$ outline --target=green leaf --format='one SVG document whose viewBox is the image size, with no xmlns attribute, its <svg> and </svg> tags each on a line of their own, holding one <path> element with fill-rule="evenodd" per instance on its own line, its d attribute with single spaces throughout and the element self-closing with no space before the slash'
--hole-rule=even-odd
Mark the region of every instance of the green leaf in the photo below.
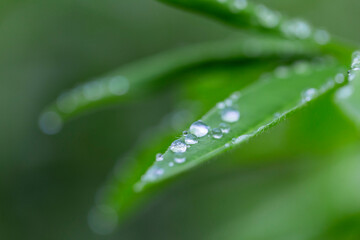
<svg viewBox="0 0 360 240">
<path fill-rule="evenodd" d="M 186 146 L 184 137 L 177 139 L 163 155 L 163 160 L 154 162 L 153 166 L 149 168 L 136 185 L 136 190 L 139 191 L 146 186 L 161 182 L 182 172 L 186 171 L 215 156 L 258 135 L 266 129 L 277 124 L 281 120 L 320 96 L 342 85 L 335 82 L 334 77 L 342 71 L 336 64 L 326 63 L 311 64 L 302 62 L 298 63 L 291 67 L 280 67 L 259 81 L 245 88 L 239 93 L 235 93 L 219 105 L 227 104 L 232 106 L 219 109 L 218 105 L 211 110 L 201 119 L 202 123 L 208 126 L 208 134 L 206 128 L 201 128 L 202 133 L 198 134 L 190 128 L 190 132 L 198 136 L 198 143 L 190 146 Z M 218 132 L 224 122 L 231 128 L 228 133 L 222 132 Z"/>
<path fill-rule="evenodd" d="M 336 96 L 336 101 L 346 114 L 356 123 L 360 126 L 360 52 L 355 52 L 353 55 L 353 59 L 351 68 L 349 72 L 348 71 L 348 76 L 349 84 L 338 90 Z"/>
<path fill-rule="evenodd" d="M 228 24 L 242 28 L 272 33 L 284 36 L 291 39 L 299 39 L 312 41 L 322 45 L 328 44 L 330 41 L 330 35 L 324 30 L 315 29 L 306 22 L 299 19 L 289 19 L 285 17 L 280 13 L 272 10 L 261 4 L 257 4 L 246 0 L 159 0 L 159 1 L 192 11 L 194 11 L 211 17 Z"/>
<path fill-rule="evenodd" d="M 62 127 L 63 123 L 83 113 L 91 111 L 109 105 L 140 98 L 146 96 L 165 85 L 169 83 L 168 79 L 174 78 L 182 73 L 187 72 L 193 69 L 213 63 L 228 61 L 243 60 L 263 58 L 270 58 L 311 55 L 317 54 L 317 48 L 310 44 L 305 44 L 298 41 L 290 41 L 272 37 L 262 37 L 250 37 L 246 39 L 240 39 L 209 43 L 172 51 L 137 62 L 123 67 L 105 76 L 79 86 L 60 95 L 57 100 L 46 109 L 40 117 L 39 124 L 42 130 L 48 134 L 56 134 Z"/>
</svg>

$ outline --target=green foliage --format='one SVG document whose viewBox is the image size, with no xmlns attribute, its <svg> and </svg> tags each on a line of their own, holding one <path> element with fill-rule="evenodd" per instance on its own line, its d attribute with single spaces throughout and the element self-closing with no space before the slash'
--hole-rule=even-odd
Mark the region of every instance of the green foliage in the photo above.
<svg viewBox="0 0 360 240">
<path fill-rule="evenodd" d="M 253 31 L 252 35 L 246 35 L 241 39 L 200 45 L 173 51 L 143 60 L 123 67 L 107 75 L 62 94 L 57 101 L 45 110 L 40 118 L 40 126 L 45 133 L 52 134 L 57 133 L 65 122 L 83 113 L 114 103 L 126 103 L 158 92 L 174 88 L 190 117 L 182 120 L 181 109 L 171 118 L 176 122 L 175 130 L 166 123 L 152 130 L 146 140 L 129 153 L 127 164 L 115 169 L 115 176 L 111 176 L 90 216 L 90 223 L 95 230 L 101 233 L 111 232 L 119 216 L 122 221 L 137 206 L 166 185 L 174 176 L 184 173 L 215 157 L 224 156 L 224 152 L 244 144 L 286 119 L 300 109 L 307 109 L 322 98 L 329 102 L 332 94 L 336 91 L 336 101 L 345 112 L 360 124 L 360 76 L 359 72 L 360 55 L 355 53 L 351 70 L 348 78 L 343 75 L 355 47 L 333 39 L 325 30 L 314 28 L 304 21 L 296 19 L 288 19 L 281 14 L 264 6 L 243 0 L 160 0 L 163 2 L 206 15 L 236 27 Z M 246 209 L 240 211 L 241 219 L 234 225 L 229 225 L 230 232 L 245 239 L 288 239 L 290 231 L 304 238 L 322 236 L 320 231 L 307 224 L 312 215 L 308 214 L 298 221 L 303 224 L 301 230 L 297 229 L 297 220 L 286 222 L 288 216 L 274 215 L 273 222 L 260 218 L 266 213 L 270 214 L 274 204 L 286 206 L 287 214 L 303 212 L 310 203 L 310 208 L 320 216 L 328 212 L 327 207 L 336 209 L 327 216 L 318 218 L 320 229 L 325 228 L 328 219 L 334 222 L 347 214 L 343 207 L 347 202 L 343 199 L 332 199 L 331 191 L 342 191 L 351 196 L 350 201 L 354 206 L 359 197 L 346 191 L 353 182 L 348 182 L 344 189 L 333 183 L 332 169 L 326 169 L 310 174 L 310 180 L 300 184 L 296 181 L 283 189 L 281 185 L 282 178 L 268 184 L 269 190 L 257 197 L 251 186 L 245 187 L 244 193 L 254 196 L 259 205 L 253 205 L 250 198 L 244 201 L 245 206 L 251 206 L 257 214 L 249 216 L 250 222 L 245 221 Z M 308 202 L 304 195 L 307 188 L 315 196 L 319 196 L 325 185 L 325 195 L 329 197 L 329 207 L 315 201 Z M 279 152 L 271 143 L 276 141 L 270 138 L 260 147 L 268 148 L 267 157 L 291 152 L 284 149 L 285 143 L 281 142 Z M 226 171 L 243 162 L 234 157 L 230 163 L 218 163 L 216 172 L 223 167 Z M 226 232 L 225 228 L 212 233 L 207 239 L 218 239 Z M 287 203 L 297 200 L 301 203 L 298 207 Z M 256 156 L 256 150 L 250 150 L 247 157 Z M 181 129 L 186 129 L 186 133 L 177 139 Z M 279 234 L 272 232 L 271 227 L 282 230 Z M 323 138 L 323 142 L 330 144 L 331 140 Z M 261 224 L 265 227 L 251 227 Z M 155 157 L 160 151 L 165 153 Z M 301 128 L 304 133 L 310 130 Z M 358 138 L 356 133 L 351 140 Z M 352 210 L 359 211 L 356 205 Z M 231 190 L 237 187 L 229 186 Z M 197 119 L 202 119 L 192 124 Z"/>
</svg>

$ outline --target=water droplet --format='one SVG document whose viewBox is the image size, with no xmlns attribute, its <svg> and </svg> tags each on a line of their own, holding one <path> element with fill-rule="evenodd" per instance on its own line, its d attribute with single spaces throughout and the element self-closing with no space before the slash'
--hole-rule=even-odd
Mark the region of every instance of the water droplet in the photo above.
<svg viewBox="0 0 360 240">
<path fill-rule="evenodd" d="M 325 30 L 316 30 L 314 34 L 314 38 L 317 43 L 321 45 L 325 45 L 325 44 L 329 43 L 330 39 L 330 34 Z"/>
<path fill-rule="evenodd" d="M 268 28 L 273 28 L 277 26 L 279 24 L 281 16 L 278 12 L 273 11 L 269 9 L 263 5 L 258 5 L 255 10 L 258 18 L 261 25 Z"/>
<path fill-rule="evenodd" d="M 345 79 L 345 78 L 344 74 L 340 73 L 338 73 L 335 77 L 335 82 L 339 84 L 340 84 L 344 83 Z"/>
<path fill-rule="evenodd" d="M 233 144 L 237 144 L 242 142 L 246 140 L 251 136 L 246 134 L 244 135 L 242 135 L 236 138 L 233 138 L 232 141 Z"/>
<path fill-rule="evenodd" d="M 303 92 L 302 96 L 303 98 L 303 102 L 308 102 L 315 98 L 318 94 L 318 92 L 315 88 L 311 88 Z"/>
<path fill-rule="evenodd" d="M 76 94 L 75 94 L 72 92 L 68 92 L 61 94 L 57 99 L 57 106 L 59 110 L 65 113 L 69 113 L 73 112 L 76 108 L 78 104 L 78 100 Z"/>
<path fill-rule="evenodd" d="M 164 174 L 164 169 L 159 168 L 159 169 L 156 170 L 155 173 L 157 176 L 160 176 Z"/>
<path fill-rule="evenodd" d="M 176 157 L 175 155 L 174 161 L 179 164 L 183 163 L 187 160 L 186 159 L 185 157 Z"/>
<path fill-rule="evenodd" d="M 61 130 L 63 123 L 61 118 L 56 112 L 50 111 L 42 114 L 39 119 L 39 126 L 42 131 L 46 134 L 52 135 L 57 133 Z"/>
<path fill-rule="evenodd" d="M 219 126 L 222 132 L 222 133 L 226 134 L 230 132 L 230 126 L 228 124 L 224 123 L 220 123 L 220 125 Z"/>
<path fill-rule="evenodd" d="M 208 134 L 209 130 L 209 126 L 205 124 L 205 123 L 200 120 L 195 122 L 190 126 L 190 133 L 195 135 L 197 137 L 203 137 Z"/>
<path fill-rule="evenodd" d="M 164 158 L 163 154 L 159 153 L 156 155 L 156 161 L 163 161 L 164 159 Z"/>
<path fill-rule="evenodd" d="M 188 131 L 183 131 L 183 136 L 187 136 L 189 134 Z"/>
<path fill-rule="evenodd" d="M 241 92 L 237 91 L 238 92 L 234 92 L 230 97 L 230 99 L 234 100 L 238 100 L 241 96 Z"/>
<path fill-rule="evenodd" d="M 309 63 L 305 61 L 299 61 L 295 62 L 293 66 L 295 73 L 300 74 L 304 74 L 308 72 L 309 68 Z"/>
<path fill-rule="evenodd" d="M 349 70 L 348 75 L 348 79 L 349 81 L 353 81 L 356 77 L 356 71 L 352 69 L 353 70 Z"/>
<path fill-rule="evenodd" d="M 175 166 L 174 165 L 174 163 L 173 162 L 169 162 L 168 166 L 171 167 Z"/>
<path fill-rule="evenodd" d="M 226 147 L 224 148 L 229 148 L 230 146 L 229 142 L 228 144 L 227 142 L 224 146 Z"/>
<path fill-rule="evenodd" d="M 214 128 L 212 131 L 212 137 L 216 139 L 221 139 L 223 137 L 223 133 L 221 129 L 219 128 Z"/>
<path fill-rule="evenodd" d="M 225 105 L 229 107 L 233 105 L 233 101 L 230 99 L 226 99 L 225 101 Z"/>
<path fill-rule="evenodd" d="M 282 115 L 282 114 L 278 112 L 274 114 L 274 118 L 277 119 L 281 117 Z"/>
<path fill-rule="evenodd" d="M 233 108 L 225 108 L 227 109 L 223 109 L 221 113 L 221 118 L 223 121 L 231 123 L 236 122 L 239 120 L 240 116 L 240 112 L 237 110 Z"/>
<path fill-rule="evenodd" d="M 277 78 L 287 78 L 290 72 L 289 68 L 285 66 L 280 66 L 276 68 L 274 72 L 274 73 Z"/>
<path fill-rule="evenodd" d="M 343 87 L 337 91 L 336 95 L 338 99 L 346 99 L 348 98 L 353 94 L 354 90 L 352 85 L 348 85 L 344 87 Z"/>
<path fill-rule="evenodd" d="M 170 149 L 171 151 L 175 153 L 182 153 L 186 152 L 187 147 L 185 143 L 180 140 L 176 140 L 171 144 Z"/>
<path fill-rule="evenodd" d="M 116 76 L 116 77 L 111 78 L 108 84 L 108 89 L 110 93 L 120 96 L 125 94 L 128 92 L 129 88 L 130 85 L 128 80 L 124 77 L 120 76 Z"/>
<path fill-rule="evenodd" d="M 220 103 L 216 103 L 218 104 L 216 105 L 218 109 L 224 109 L 226 106 L 224 102 L 218 102 Z"/>
<path fill-rule="evenodd" d="M 198 138 L 193 134 L 188 134 L 185 138 L 185 143 L 188 144 L 192 145 L 193 144 L 197 144 L 198 142 Z"/>
<path fill-rule="evenodd" d="M 231 6 L 231 8 L 232 12 L 236 13 L 245 9 L 247 6 L 248 5 L 247 0 L 233 0 L 233 2 Z"/>
<path fill-rule="evenodd" d="M 281 29 L 285 35 L 286 35 L 289 37 L 295 37 L 300 39 L 304 39 L 309 37 L 310 36 L 312 31 L 311 28 L 305 21 L 296 19 L 294 20 L 287 21 L 282 24 Z"/>
<path fill-rule="evenodd" d="M 100 99 L 105 93 L 105 89 L 102 81 L 94 81 L 92 82 L 86 83 L 83 87 L 83 93 L 85 98 L 90 101 L 94 101 Z"/>
<path fill-rule="evenodd" d="M 355 51 L 352 55 L 352 59 L 353 61 L 359 59 L 360 59 L 360 51 Z"/>
</svg>

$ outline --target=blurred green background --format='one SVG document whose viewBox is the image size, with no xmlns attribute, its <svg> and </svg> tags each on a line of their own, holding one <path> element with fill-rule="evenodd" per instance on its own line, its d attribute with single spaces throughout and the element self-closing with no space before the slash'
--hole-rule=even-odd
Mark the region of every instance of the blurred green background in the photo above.
<svg viewBox="0 0 360 240">
<path fill-rule="evenodd" d="M 237 35 L 236 30 L 201 17 L 172 8 L 150 0 L 57 0 L 0 0 L 0 104 L 1 108 L 0 127 L 0 239 L 198 239 L 213 239 L 205 236 L 217 225 L 222 228 L 211 235 L 215 239 L 222 239 L 222 232 L 236 234 L 236 219 L 240 221 L 241 211 L 226 210 L 226 206 L 234 206 L 233 189 L 226 182 L 240 181 L 236 190 L 238 199 L 246 198 L 245 192 L 257 199 L 254 189 L 264 192 L 272 182 L 277 182 L 280 189 L 292 181 L 296 181 L 296 166 L 277 163 L 277 167 L 270 166 L 253 177 L 251 170 L 244 174 L 226 174 L 220 182 L 213 180 L 215 186 L 223 190 L 226 197 L 209 203 L 208 207 L 201 208 L 203 202 L 213 198 L 216 194 L 209 191 L 201 195 L 200 189 L 206 189 L 207 185 L 198 180 L 193 188 L 196 194 L 192 194 L 186 179 L 192 179 L 191 174 L 166 194 L 159 200 L 130 221 L 121 229 L 111 236 L 101 236 L 92 232 L 87 223 L 87 216 L 97 190 L 103 184 L 118 158 L 125 154 L 148 128 L 157 125 L 175 106 L 173 92 L 160 92 L 156 96 L 121 106 L 115 106 L 69 122 L 60 134 L 53 136 L 42 135 L 37 126 L 38 116 L 42 109 L 63 91 L 124 64 L 161 51 L 208 40 L 229 38 Z M 360 18 L 360 2 L 356 0 L 269 0 L 262 2 L 291 16 L 298 16 L 341 37 L 360 43 L 360 31 L 356 28 Z M 346 134 L 352 131 L 351 125 L 340 130 L 344 139 L 348 138 Z M 358 226 L 360 217 L 355 214 L 349 222 Z M 337 231 L 338 224 L 329 222 L 329 231 Z M 331 239 L 327 234 L 327 229 L 323 229 L 324 239 Z M 283 239 L 309 239 L 304 236 Z M 251 208 L 249 198 L 247 203 L 237 202 Z M 273 132 L 281 135 L 281 126 Z M 334 116 L 325 111 L 324 115 L 330 118 Z M 262 179 L 270 174 L 271 181 Z M 206 167 L 199 170 L 198 175 L 205 171 Z M 247 183 L 248 178 L 259 179 Z M 245 227 L 250 230 L 252 225 L 248 223 Z M 256 239 L 267 239 L 260 236 Z"/>
</svg>

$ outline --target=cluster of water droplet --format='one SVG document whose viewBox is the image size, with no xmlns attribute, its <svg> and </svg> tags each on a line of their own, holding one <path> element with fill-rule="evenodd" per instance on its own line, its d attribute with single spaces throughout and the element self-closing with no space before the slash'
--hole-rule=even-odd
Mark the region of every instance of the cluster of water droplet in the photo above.
<svg viewBox="0 0 360 240">
<path fill-rule="evenodd" d="M 352 96 L 355 90 L 353 84 L 351 84 L 355 79 L 358 76 L 360 76 L 360 51 L 357 51 L 353 53 L 352 57 L 352 61 L 351 68 L 348 72 L 348 79 L 350 83 L 350 84 L 349 84 L 345 86 L 340 89 L 339 90 L 336 95 L 338 99 L 346 99 Z"/>
<path fill-rule="evenodd" d="M 64 93 L 60 95 L 57 99 L 55 109 L 44 113 L 43 113 L 39 120 L 39 124 L 44 133 L 49 134 L 54 134 L 60 131 L 63 123 L 62 122 L 61 114 L 69 114 L 84 106 L 85 106 L 92 102 L 105 98 L 115 96 L 120 96 L 126 94 L 128 91 L 130 86 L 129 82 L 125 77 L 119 76 L 115 76 L 102 80 L 98 80 L 86 83 Z"/>
<path fill-rule="evenodd" d="M 255 5 L 250 6 L 246 0 L 217 0 L 219 3 L 228 5 L 229 7 L 230 13 L 235 14 L 242 13 L 240 14 L 245 14 L 251 17 L 251 22 L 259 25 L 265 28 L 271 29 L 276 28 L 286 36 L 290 38 L 301 39 L 308 39 L 312 38 L 316 42 L 321 45 L 327 44 L 330 40 L 330 36 L 328 32 L 324 30 L 320 29 L 313 29 L 308 23 L 303 20 L 297 19 L 286 19 L 277 11 L 272 10 L 261 4 Z"/>
</svg>

